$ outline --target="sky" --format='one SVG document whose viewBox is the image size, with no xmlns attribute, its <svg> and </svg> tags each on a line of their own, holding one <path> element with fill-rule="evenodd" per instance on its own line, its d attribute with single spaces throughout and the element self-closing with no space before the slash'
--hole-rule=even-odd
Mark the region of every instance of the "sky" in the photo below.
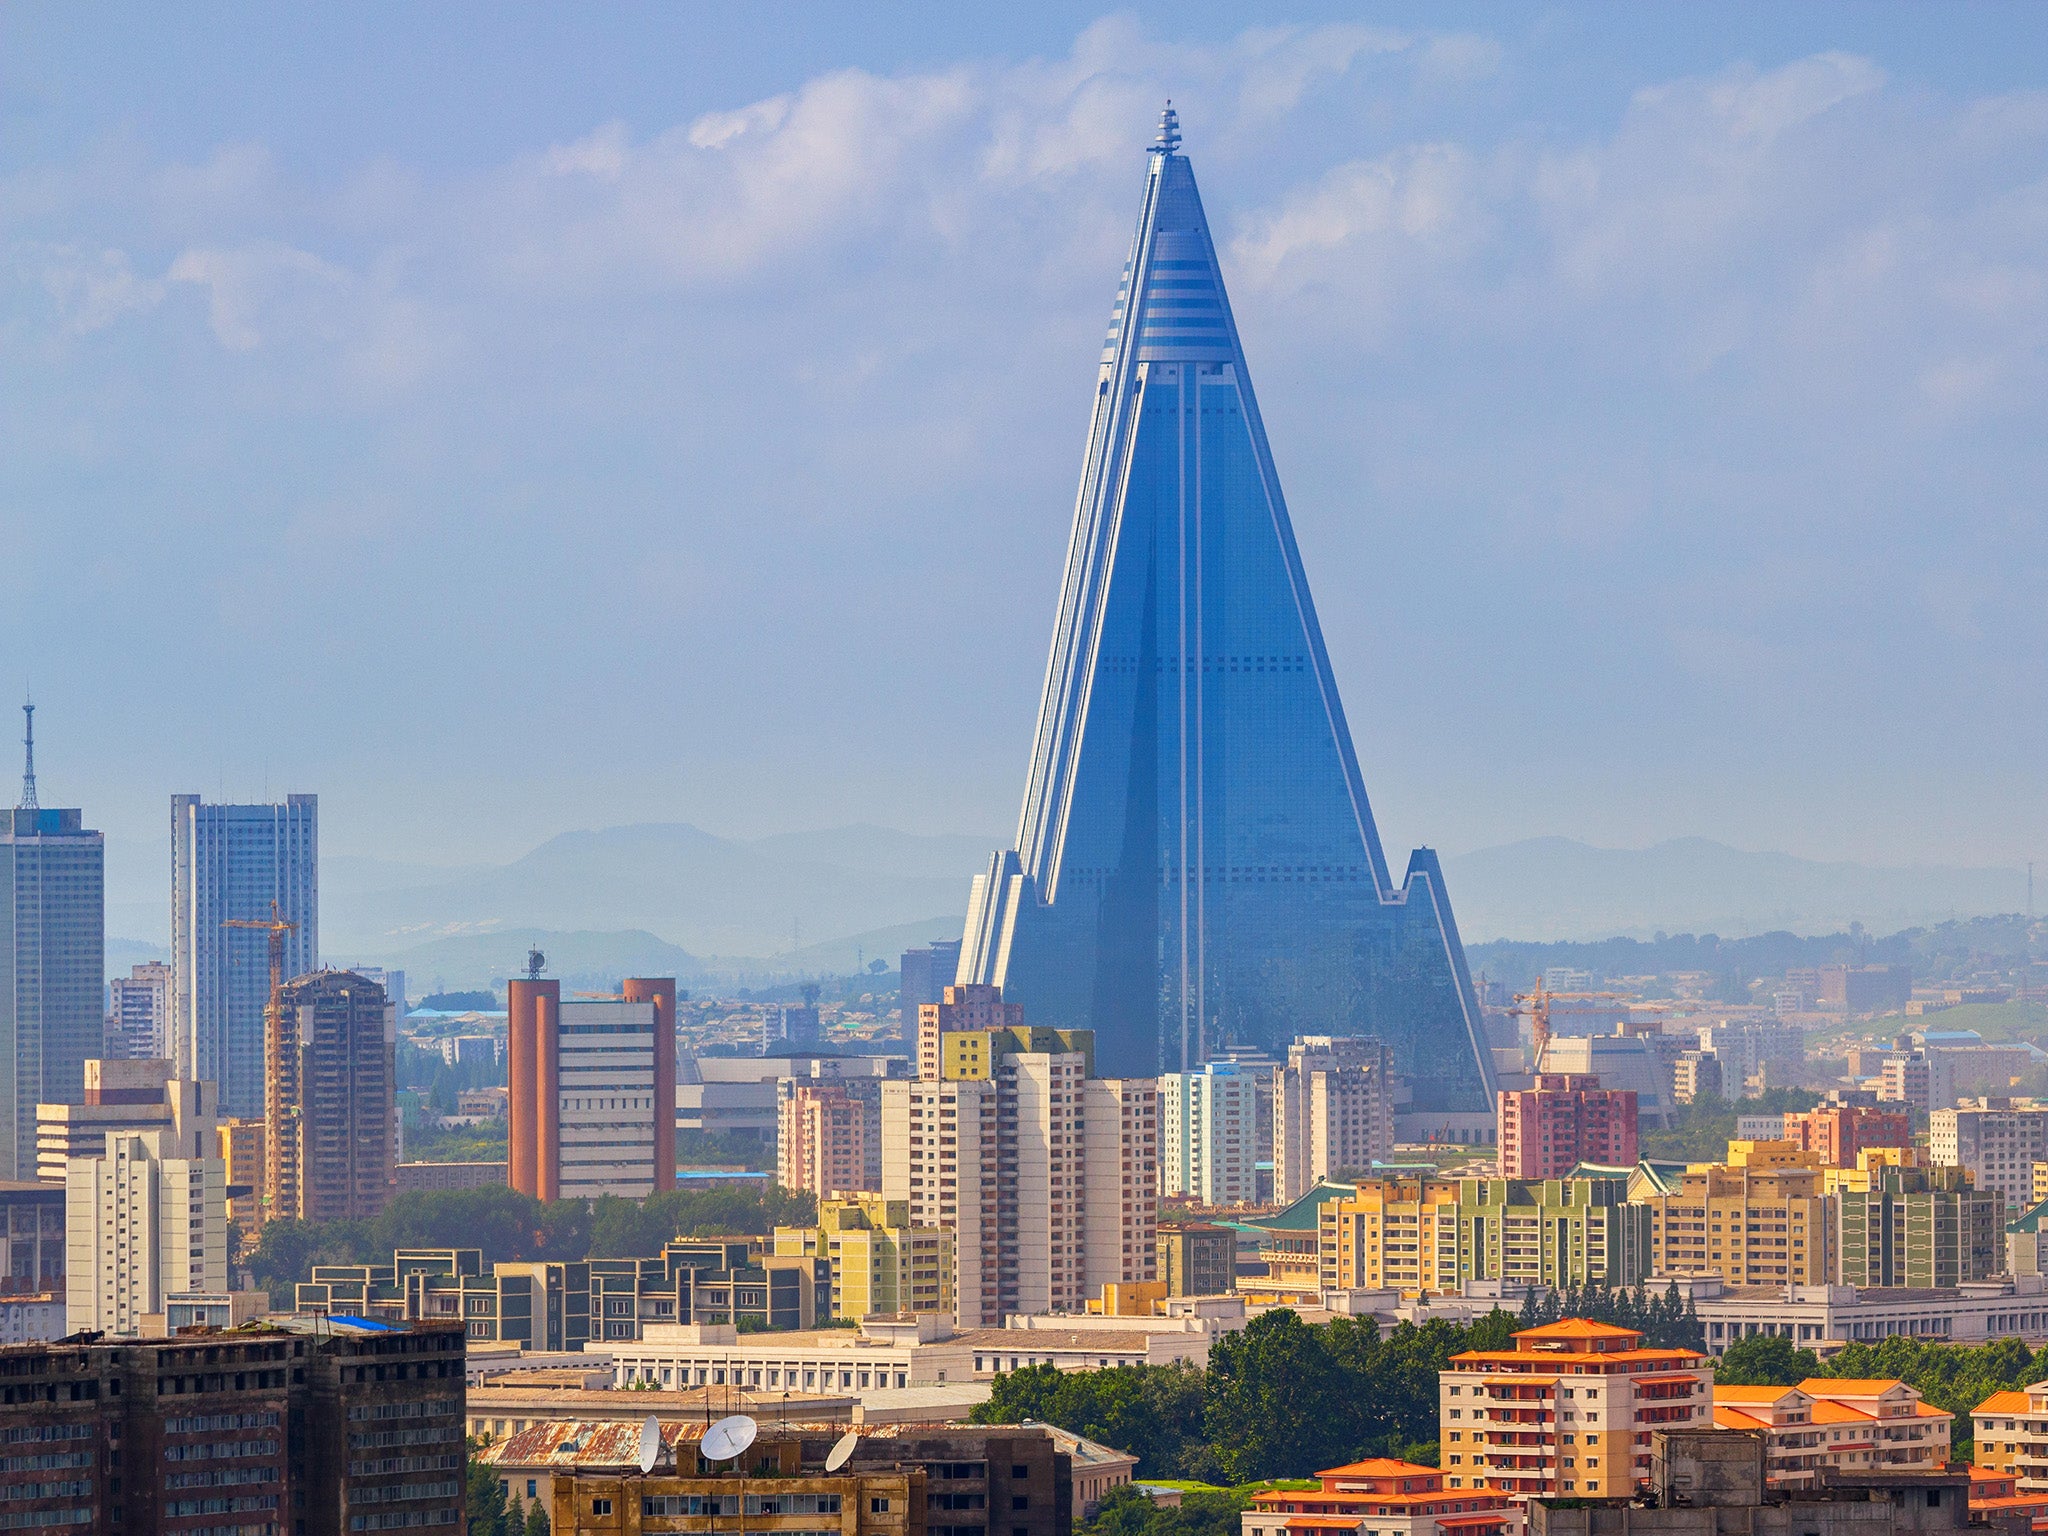
<svg viewBox="0 0 2048 1536">
<path fill-rule="evenodd" d="M 327 851 L 434 864 L 510 859 L 562 829 L 675 820 L 742 836 L 855 822 L 1010 838 L 1024 776 L 1097 359 L 1161 101 L 1178 107 L 1378 821 L 1389 845 L 1465 850 L 1545 834 L 1631 848 L 1682 835 L 1863 863 L 2015 864 L 2048 851 L 2048 518 L 2048 7 L 1265 5 L 1188 3 L 1106 12 L 1078 6 L 8 6 L 0 12 L 0 672 L 35 692 L 42 791 L 133 847 L 161 847 L 173 791 L 251 799 L 317 791 Z"/>
</svg>

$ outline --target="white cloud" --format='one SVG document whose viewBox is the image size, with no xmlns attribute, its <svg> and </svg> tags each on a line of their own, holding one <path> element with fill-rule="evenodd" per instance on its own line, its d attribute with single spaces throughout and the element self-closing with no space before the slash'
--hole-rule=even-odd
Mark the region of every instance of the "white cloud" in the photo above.
<svg viewBox="0 0 2048 1536">
<path fill-rule="evenodd" d="M 148 311 L 160 303 L 166 290 L 163 281 L 138 276 L 127 253 L 116 249 L 83 250 L 73 247 L 49 251 L 42 268 L 42 282 L 57 305 L 66 328 L 77 335 L 104 330 L 126 316 Z"/>
<path fill-rule="evenodd" d="M 192 248 L 178 255 L 167 273 L 168 282 L 191 284 L 207 290 L 210 325 L 219 343 L 233 351 L 248 352 L 283 333 L 315 333 L 331 338 L 337 333 L 337 304 L 353 284 L 346 270 L 309 252 L 277 242 L 262 242 L 235 248 Z"/>
</svg>

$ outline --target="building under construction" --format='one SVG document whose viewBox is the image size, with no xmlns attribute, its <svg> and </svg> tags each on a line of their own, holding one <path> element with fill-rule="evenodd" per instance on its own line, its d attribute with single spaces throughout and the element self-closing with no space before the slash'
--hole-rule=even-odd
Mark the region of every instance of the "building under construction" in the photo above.
<svg viewBox="0 0 2048 1536">
<path fill-rule="evenodd" d="M 279 985 L 267 1034 L 264 1218 L 293 1217 L 313 1221 L 372 1218 L 383 1211 L 394 1177 L 394 1012 L 384 987 L 352 972 L 327 969 Z"/>
</svg>

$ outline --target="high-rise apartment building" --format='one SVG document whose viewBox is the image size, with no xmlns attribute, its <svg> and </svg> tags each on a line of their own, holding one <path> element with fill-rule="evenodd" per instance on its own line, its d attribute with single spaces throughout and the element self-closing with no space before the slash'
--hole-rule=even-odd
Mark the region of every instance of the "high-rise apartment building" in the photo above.
<svg viewBox="0 0 2048 1536">
<path fill-rule="evenodd" d="M 1840 1283 L 1855 1286 L 1949 1287 L 1986 1280 L 2004 1265 L 2004 1197 L 1997 1190 L 1977 1190 L 1964 1168 L 1870 1167 L 1865 1189 L 1844 1188 L 1835 1198 L 1840 1201 Z"/>
<path fill-rule="evenodd" d="M 1638 1152 L 1637 1102 L 1633 1090 L 1602 1088 L 1598 1077 L 1540 1073 L 1529 1090 L 1504 1091 L 1499 1095 L 1498 1118 L 1499 1165 L 1503 1178 L 1540 1179 L 1564 1178 L 1582 1162 L 1611 1167 L 1634 1166 Z"/>
<path fill-rule="evenodd" d="M 778 1179 L 783 1188 L 811 1193 L 821 1201 L 872 1190 L 878 1180 L 870 1177 L 870 1166 L 879 1174 L 879 1095 L 857 1097 L 845 1080 L 784 1078 L 777 1081 Z"/>
<path fill-rule="evenodd" d="M 1167 1296 L 1203 1296 L 1229 1294 L 1236 1289 L 1237 1233 L 1234 1228 L 1206 1222 L 1162 1222 L 1156 1232 L 1157 1282 L 1164 1285 Z"/>
<path fill-rule="evenodd" d="M 104 1156 L 72 1160 L 66 1172 L 67 1322 L 70 1331 L 91 1330 L 126 1336 L 140 1334 L 145 1316 L 164 1313 L 167 1298 L 179 1293 L 226 1291 L 228 1282 L 225 1167 L 217 1157 L 166 1156 L 162 1132 L 145 1132 L 110 1136 Z"/>
<path fill-rule="evenodd" d="M 382 986 L 350 971 L 320 971 L 292 979 L 281 988 L 276 1027 L 267 1043 L 263 1205 L 265 1218 L 290 1217 L 308 1221 L 367 1220 L 381 1213 L 390 1196 L 395 1163 L 394 1126 L 396 1015 Z"/>
<path fill-rule="evenodd" d="M 626 978 L 618 998 L 562 1000 L 558 980 L 514 979 L 508 986 L 509 1147 L 511 1187 L 544 1200 L 591 1198 L 607 1193 L 636 1198 L 675 1188 L 676 1117 L 675 984 L 673 978 Z"/>
<path fill-rule="evenodd" d="M 876 1314 L 939 1313 L 951 1318 L 956 1311 L 954 1235 L 947 1227 L 912 1225 L 909 1201 L 869 1194 L 848 1200 L 821 1200 L 817 1226 L 810 1228 L 777 1227 L 773 1238 L 775 1256 L 825 1257 L 831 1264 L 831 1316 L 852 1321 Z"/>
<path fill-rule="evenodd" d="M 1231 1041 L 1277 1048 L 1299 1032 L 1382 1036 L 1423 1112 L 1489 1114 L 1494 1090 L 1491 1061 L 1438 860 L 1418 849 L 1398 882 L 1380 844 L 1192 171 L 1170 111 L 1152 148 L 1136 233 L 1091 391 L 1092 424 L 1017 835 L 972 887 L 959 979 L 1000 986 L 1041 1025 L 1095 1030 L 1104 1071 L 1144 1076 L 1195 1069 Z"/>
<path fill-rule="evenodd" d="M 2005 1196 L 2009 1215 L 2016 1215 L 2034 1204 L 2034 1163 L 2048 1158 L 2048 1107 L 1997 1099 L 1984 1099 L 1934 1111 L 1930 1117 L 1929 1163 L 1962 1168 L 1972 1173 L 1977 1189 L 1995 1191 Z"/>
<path fill-rule="evenodd" d="M 230 1119 L 216 1126 L 216 1154 L 224 1162 L 229 1191 L 228 1218 L 252 1238 L 264 1220 L 262 1197 L 266 1172 L 266 1122 L 261 1119 Z M 458 1168 L 469 1165 L 445 1165 Z"/>
<path fill-rule="evenodd" d="M 32 743 L 32 709 L 28 707 L 27 760 L 20 799 L 13 811 L 0 813 L 0 907 L 8 916 L 0 937 L 0 1179 L 31 1179 L 36 1165 L 36 1105 L 46 1102 L 76 1102 L 82 1093 L 84 1060 L 104 1056 L 104 863 L 102 834 L 84 828 L 79 809 L 42 809 L 37 802 Z"/>
<path fill-rule="evenodd" d="M 1885 1147 L 1902 1148 L 1911 1146 L 1911 1116 L 1904 1112 L 1879 1110 L 1868 1106 L 1822 1106 L 1811 1110 L 1785 1113 L 1775 1134 L 1812 1156 L 1825 1167 L 1854 1168 L 1865 1148 Z"/>
<path fill-rule="evenodd" d="M 1211 1062 L 1192 1072 L 1167 1074 L 1160 1079 L 1160 1194 L 1169 1198 L 1185 1197 L 1211 1207 L 1249 1203 L 1257 1199 L 1257 1138 L 1261 1076 L 1229 1062 Z"/>
<path fill-rule="evenodd" d="M 1334 1174 L 1365 1169 L 1392 1156 L 1394 1144 L 1393 1052 L 1378 1038 L 1307 1036 L 1294 1041 L 1276 1081 L 1274 1104 L 1275 1195 L 1283 1204 L 1294 1201 Z"/>
<path fill-rule="evenodd" d="M 167 1039 L 170 1011 L 171 969 L 166 963 L 153 961 L 133 966 L 129 977 L 108 980 L 109 1003 L 105 1030 L 108 1055 L 131 1058 L 163 1058 L 168 1055 Z"/>
<path fill-rule="evenodd" d="M 987 989 L 955 988 L 944 1005 L 926 1005 L 920 1031 L 920 1078 L 883 1084 L 883 1194 L 907 1203 L 914 1226 L 949 1228 L 956 1238 L 956 1311 L 962 1327 L 998 1326 L 1010 1312 L 1082 1311 L 1085 1299 L 1105 1283 L 1152 1279 L 1155 1270 L 1158 1110 L 1154 1081 L 1099 1079 L 1092 1076 L 1093 1040 L 1088 1031 L 1057 1031 L 1019 1024 L 941 1030 L 939 1008 L 989 1015 L 1006 1006 Z"/>
<path fill-rule="evenodd" d="M 1471 1179 L 1458 1181 L 1455 1258 L 1438 1255 L 1436 1289 L 1449 1291 L 1468 1279 L 1555 1290 L 1595 1282 L 1617 1287 L 1634 1285 L 1656 1271 L 1651 1260 L 1652 1222 L 1643 1206 L 1628 1200 L 1628 1179 L 1596 1175 L 1563 1180 Z M 1440 1250 L 1449 1238 L 1440 1215 L 1437 1231 Z"/>
<path fill-rule="evenodd" d="M 942 1076 L 941 1040 L 947 1033 L 1021 1028 L 1025 1025 L 1022 1005 L 1004 1001 L 1000 988 L 988 985 L 949 985 L 942 989 L 939 1001 L 921 1006 L 916 1022 L 917 1076 L 927 1080 Z"/>
<path fill-rule="evenodd" d="M 1903 1046 L 1884 1055 L 1881 1061 L 1878 1098 L 1881 1103 L 1899 1103 L 1911 1110 L 1933 1111 L 1952 1107 L 1956 1101 L 1951 1054 L 1944 1051 L 1930 1051 L 1917 1047 Z"/>
<path fill-rule="evenodd" d="M 84 1065 L 84 1086 L 80 1103 L 45 1103 L 37 1106 L 37 1179 L 62 1184 L 71 1160 L 103 1156 L 109 1136 L 155 1131 L 165 1132 L 164 1154 L 181 1157 L 204 1157 L 212 1154 L 218 1115 L 218 1096 L 215 1084 L 184 1082 L 171 1077 L 172 1063 L 158 1059 L 89 1059 Z"/>
<path fill-rule="evenodd" d="M 1440 1437 L 1443 1465 L 1453 1488 L 1486 1488 L 1518 1498 L 1629 1498 L 1649 1475 L 1653 1430 L 1713 1427 L 1712 1372 L 1706 1356 L 1693 1350 L 1644 1348 L 1640 1332 L 1577 1318 L 1515 1332 L 1511 1351 L 1470 1351 L 1453 1357 L 1440 1376 Z"/>
<path fill-rule="evenodd" d="M 1318 1207 L 1318 1250 L 1322 1287 L 1326 1292 L 1359 1289 L 1397 1289 L 1408 1295 L 1457 1291 L 1459 1186 L 1453 1179 L 1389 1178 L 1361 1181 L 1353 1195 L 1327 1201 Z"/>
<path fill-rule="evenodd" d="M 0 1404 L 0 1441 L 8 1450 L 1 1496 L 9 1529 L 175 1536 L 338 1536 L 350 1532 L 420 1529 L 458 1533 L 464 1528 L 463 1347 L 460 1326 L 367 1326 L 322 1318 L 164 1338 L 70 1339 L 8 1350 L 9 1375 L 47 1385 L 9 1390 Z"/>
<path fill-rule="evenodd" d="M 1687 1169 L 1676 1189 L 1643 1194 L 1651 1215 L 1652 1273 L 1663 1277 L 1716 1273 L 1731 1285 L 1827 1284 L 1834 1278 L 1834 1197 L 1825 1192 L 1823 1173 L 1811 1164 L 1696 1165 Z"/>
<path fill-rule="evenodd" d="M 906 1035 L 914 1034 L 922 1006 L 941 1002 L 945 988 L 956 983 L 961 945 L 960 940 L 936 940 L 928 945 L 903 951 L 899 963 L 899 1015 Z"/>
<path fill-rule="evenodd" d="M 319 968 L 317 796 L 291 794 L 282 804 L 209 804 L 194 794 L 172 796 L 171 841 L 172 977 L 169 1054 L 181 1079 L 217 1082 L 224 1114 L 251 1118 L 264 1113 L 265 1012 L 269 999 L 268 935 L 250 928 L 225 928 L 227 920 L 268 921 L 275 917 L 295 925 L 284 937 L 284 977 L 294 977 Z"/>
</svg>

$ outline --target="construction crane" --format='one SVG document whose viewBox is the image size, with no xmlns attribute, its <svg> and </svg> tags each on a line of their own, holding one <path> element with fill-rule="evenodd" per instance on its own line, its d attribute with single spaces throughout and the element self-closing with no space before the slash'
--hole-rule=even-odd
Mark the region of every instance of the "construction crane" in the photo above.
<svg viewBox="0 0 2048 1536">
<path fill-rule="evenodd" d="M 1633 994 L 1612 992 L 1549 992 L 1539 976 L 1535 992 L 1514 995 L 1514 1005 L 1508 1011 L 1511 1016 L 1527 1017 L 1531 1020 L 1533 1049 L 1532 1070 L 1541 1073 L 1544 1055 L 1551 1040 L 1550 1019 L 1551 1003 L 1562 1001 L 1603 1001 L 1629 1003 L 1633 1002 Z"/>
<path fill-rule="evenodd" d="M 282 999 L 285 936 L 299 926 L 282 918 L 274 898 L 269 919 L 224 919 L 222 928 L 265 931 L 268 935 L 269 995 L 265 1011 L 265 1095 L 266 1103 L 265 1170 L 259 1203 L 268 1215 L 297 1215 L 297 1210 L 278 1208 L 297 1204 L 298 1184 L 298 1053 L 284 1039 Z"/>
</svg>

